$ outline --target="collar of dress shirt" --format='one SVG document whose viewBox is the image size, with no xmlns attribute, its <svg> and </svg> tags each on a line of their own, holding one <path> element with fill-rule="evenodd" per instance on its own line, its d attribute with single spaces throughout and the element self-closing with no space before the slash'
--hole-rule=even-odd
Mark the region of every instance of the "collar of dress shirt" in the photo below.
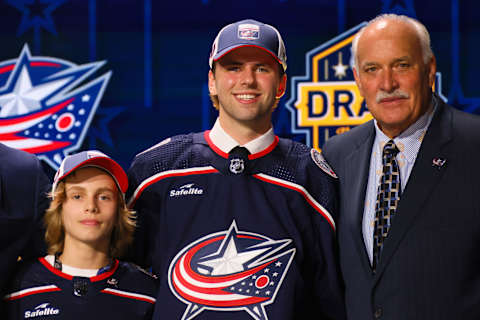
<svg viewBox="0 0 480 320">
<path fill-rule="evenodd" d="M 219 148 L 222 152 L 228 153 L 235 147 L 240 145 L 237 141 L 225 132 L 221 126 L 218 117 L 213 127 L 209 132 L 209 136 L 214 145 Z M 251 154 L 255 154 L 260 152 L 271 146 L 275 139 L 273 128 L 270 128 L 267 132 L 242 146 L 246 148 Z"/>
<path fill-rule="evenodd" d="M 437 101 L 432 98 L 429 110 L 414 123 L 399 135 L 393 139 L 399 150 L 405 157 L 408 163 L 413 163 L 415 160 L 424 137 L 437 108 Z M 375 128 L 376 131 L 375 146 L 376 151 L 381 155 L 383 152 L 383 146 L 391 139 L 384 134 L 378 126 L 377 120 L 374 120 Z"/>
</svg>

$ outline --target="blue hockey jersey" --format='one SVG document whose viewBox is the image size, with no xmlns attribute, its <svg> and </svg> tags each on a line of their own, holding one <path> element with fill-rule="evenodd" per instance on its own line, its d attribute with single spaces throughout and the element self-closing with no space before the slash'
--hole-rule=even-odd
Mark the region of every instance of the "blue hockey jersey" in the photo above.
<svg viewBox="0 0 480 320">
<path fill-rule="evenodd" d="M 56 269 L 42 257 L 24 266 L 16 276 L 8 293 L 4 298 L 6 314 L 1 319 L 62 319 L 77 320 L 111 319 L 140 320 L 151 319 L 156 298 L 157 282 L 152 276 L 140 270 L 140 268 L 130 263 L 116 261 L 110 270 L 94 277 L 73 277 Z"/>
<path fill-rule="evenodd" d="M 308 319 L 313 314 L 318 319 L 344 319 L 344 309 L 342 289 L 337 263 L 335 239 L 336 177 L 318 152 L 299 143 L 276 137 L 273 143 L 262 151 L 254 154 L 226 154 L 211 141 L 208 132 L 175 136 L 137 155 L 129 171 L 129 205 L 137 211 L 139 227 L 136 234 L 134 255 L 139 264 L 152 267 L 153 272 L 159 276 L 160 286 L 154 319 L 275 319 Z"/>
</svg>

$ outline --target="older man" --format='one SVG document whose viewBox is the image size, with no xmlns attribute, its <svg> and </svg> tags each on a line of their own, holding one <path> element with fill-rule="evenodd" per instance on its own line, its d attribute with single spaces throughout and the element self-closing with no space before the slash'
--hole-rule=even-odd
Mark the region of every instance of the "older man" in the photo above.
<svg viewBox="0 0 480 320">
<path fill-rule="evenodd" d="M 435 58 L 430 48 L 430 39 L 426 28 L 415 19 L 389 14 L 376 17 L 356 35 L 353 44 L 355 80 L 374 120 L 333 138 L 324 145 L 324 154 L 340 179 L 341 204 L 338 231 L 342 271 L 345 280 L 347 312 L 349 319 L 436 319 L 480 319 L 480 165 L 480 118 L 457 110 L 447 105 L 432 92 L 436 67 Z"/>
</svg>

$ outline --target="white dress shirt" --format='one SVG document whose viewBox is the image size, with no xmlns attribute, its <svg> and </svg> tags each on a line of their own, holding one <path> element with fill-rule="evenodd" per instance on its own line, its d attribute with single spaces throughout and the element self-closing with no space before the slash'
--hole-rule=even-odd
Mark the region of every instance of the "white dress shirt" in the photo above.
<svg viewBox="0 0 480 320">
<path fill-rule="evenodd" d="M 373 261 L 373 239 L 375 212 L 375 207 L 380 177 L 383 169 L 382 162 L 383 147 L 390 139 L 379 128 L 376 120 L 374 120 L 376 135 L 371 154 L 369 174 L 365 200 L 362 227 L 363 236 L 370 263 Z M 399 151 L 396 157 L 400 170 L 401 188 L 402 193 L 406 186 L 412 169 L 414 165 L 417 155 L 424 137 L 430 124 L 436 109 L 436 101 L 432 99 L 433 106 L 413 124 L 398 136 L 393 139 Z M 395 223 L 393 218 L 392 224 Z"/>
</svg>

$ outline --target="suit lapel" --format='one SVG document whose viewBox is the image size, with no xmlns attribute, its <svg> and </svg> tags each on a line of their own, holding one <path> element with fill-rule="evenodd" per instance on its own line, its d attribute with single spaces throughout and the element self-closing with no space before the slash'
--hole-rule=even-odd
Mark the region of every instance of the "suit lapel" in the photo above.
<svg viewBox="0 0 480 320">
<path fill-rule="evenodd" d="M 344 180 L 345 178 L 346 191 L 343 195 L 344 199 L 344 204 L 345 208 L 344 212 L 348 212 L 352 213 L 348 218 L 348 223 L 358 254 L 361 259 L 363 268 L 367 274 L 371 274 L 371 267 L 363 239 L 362 225 L 364 204 L 370 164 L 371 151 L 375 135 L 373 120 L 366 127 L 363 133 L 357 135 L 358 139 L 352 153 L 345 159 L 345 171 Z"/>
<path fill-rule="evenodd" d="M 447 159 L 448 155 L 441 149 L 452 139 L 452 113 L 439 98 L 438 108 L 423 141 L 407 184 L 400 200 L 395 218 L 384 245 L 382 256 L 380 260 L 374 280 L 376 282 L 380 277 L 395 251 L 408 230 L 413 224 L 415 218 L 421 214 L 420 209 L 438 183 L 445 170 L 443 168 L 439 169 L 432 166 L 432 160 L 435 158 L 442 158 Z"/>
</svg>

